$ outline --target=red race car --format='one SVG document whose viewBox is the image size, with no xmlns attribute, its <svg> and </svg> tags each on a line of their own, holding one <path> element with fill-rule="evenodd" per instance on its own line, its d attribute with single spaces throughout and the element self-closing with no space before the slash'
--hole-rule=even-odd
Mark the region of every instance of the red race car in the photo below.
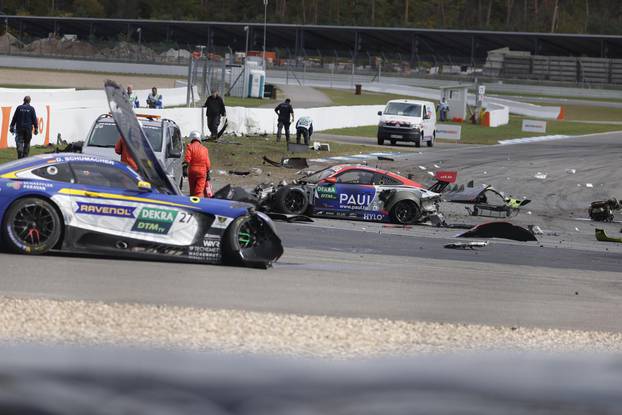
<svg viewBox="0 0 622 415">
<path fill-rule="evenodd" d="M 353 218 L 370 221 L 389 222 L 400 224 L 411 224 L 424 221 L 432 214 L 437 213 L 440 200 L 440 192 L 445 186 L 456 181 L 456 172 L 437 172 L 436 176 L 437 182 L 431 187 L 427 189 L 422 185 L 410 179 L 391 172 L 366 166 L 345 164 L 328 167 L 301 178 L 289 185 L 258 187 L 255 192 L 259 200 L 259 206 L 268 211 L 289 214 L 306 214 L 310 216 L 320 216 Z"/>
</svg>

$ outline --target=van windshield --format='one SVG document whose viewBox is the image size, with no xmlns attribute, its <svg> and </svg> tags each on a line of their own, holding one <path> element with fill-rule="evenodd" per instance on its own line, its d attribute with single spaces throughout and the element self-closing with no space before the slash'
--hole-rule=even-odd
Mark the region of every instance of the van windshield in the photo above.
<svg viewBox="0 0 622 415">
<path fill-rule="evenodd" d="M 107 148 L 112 148 L 115 144 L 120 136 L 118 129 L 114 123 L 102 122 L 96 124 L 89 140 L 87 146 Z M 162 149 L 162 130 L 161 126 L 151 125 L 141 125 L 152 147 L 154 152 L 160 152 Z"/>
<path fill-rule="evenodd" d="M 385 115 L 395 115 L 404 116 L 421 117 L 421 112 L 422 106 L 418 104 L 407 103 L 399 102 L 392 102 L 387 105 L 384 112 Z"/>
</svg>

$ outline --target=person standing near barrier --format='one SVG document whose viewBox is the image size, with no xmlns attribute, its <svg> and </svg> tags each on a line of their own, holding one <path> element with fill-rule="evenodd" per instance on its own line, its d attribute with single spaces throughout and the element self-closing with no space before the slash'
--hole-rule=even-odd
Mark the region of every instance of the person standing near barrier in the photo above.
<svg viewBox="0 0 622 415">
<path fill-rule="evenodd" d="M 310 141 L 311 136 L 313 132 L 313 121 L 311 117 L 307 116 L 303 116 L 298 119 L 296 126 L 296 140 L 297 144 L 300 144 L 301 134 L 304 139 L 304 144 L 308 146 Z"/>
<path fill-rule="evenodd" d="M 278 123 L 276 141 L 280 143 L 281 136 L 281 132 L 284 127 L 285 130 L 285 135 L 287 143 L 289 143 L 290 136 L 290 132 L 289 130 L 291 122 L 293 122 L 294 118 L 294 111 L 289 98 L 286 98 L 284 102 L 279 104 L 275 109 L 275 111 L 278 115 Z"/>
<path fill-rule="evenodd" d="M 445 98 L 443 97 L 440 102 L 438 107 L 439 111 L 440 121 L 446 121 L 447 119 L 447 115 L 449 110 L 449 106 L 447 103 Z"/>
<path fill-rule="evenodd" d="M 15 135 L 15 139 L 18 159 L 28 157 L 29 153 L 32 136 L 34 129 L 34 135 L 38 135 L 38 123 L 35 110 L 30 104 L 31 100 L 30 96 L 25 96 L 23 100 L 23 104 L 17 107 L 10 123 L 10 132 Z"/>
<path fill-rule="evenodd" d="M 127 89 L 127 95 L 128 101 L 134 109 L 135 108 L 139 108 L 139 101 L 138 97 L 133 91 L 133 86 L 128 84 Z"/>
<path fill-rule="evenodd" d="M 158 88 L 154 87 L 152 88 L 152 92 L 147 98 L 147 104 L 148 108 L 157 109 L 163 109 L 162 95 L 158 93 L 157 89 Z"/>
<path fill-rule="evenodd" d="M 204 106 L 206 109 L 206 115 L 208 123 L 208 128 L 210 132 L 210 137 L 214 139 L 218 138 L 218 128 L 220 124 L 221 117 L 226 116 L 226 110 L 224 102 L 221 96 L 220 97 L 217 89 L 213 89 L 210 96 L 206 100 Z"/>
<path fill-rule="evenodd" d="M 202 145 L 200 132 L 192 131 L 189 136 L 191 142 L 187 145 L 185 153 L 185 162 L 188 167 L 188 181 L 191 196 L 198 197 L 211 197 L 211 187 L 209 183 L 209 172 L 211 166 L 208 149 Z"/>
</svg>

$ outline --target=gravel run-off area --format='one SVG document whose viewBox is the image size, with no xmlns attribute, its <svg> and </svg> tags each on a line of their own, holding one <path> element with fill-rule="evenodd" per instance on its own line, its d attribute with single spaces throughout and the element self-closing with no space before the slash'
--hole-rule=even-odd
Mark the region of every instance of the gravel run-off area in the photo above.
<svg viewBox="0 0 622 415">
<path fill-rule="evenodd" d="M 260 353 L 339 358 L 484 350 L 578 352 L 592 351 L 605 352 L 622 352 L 622 334 L 617 333 L 534 329 L 518 327 L 495 327 L 476 325 L 446 324 L 375 319 L 325 317 L 148 305 L 31 299 L 0 298 L 0 339 L 5 343 L 26 342 L 58 344 L 103 345 L 107 344 L 192 350 L 213 350 L 237 353 Z"/>
</svg>

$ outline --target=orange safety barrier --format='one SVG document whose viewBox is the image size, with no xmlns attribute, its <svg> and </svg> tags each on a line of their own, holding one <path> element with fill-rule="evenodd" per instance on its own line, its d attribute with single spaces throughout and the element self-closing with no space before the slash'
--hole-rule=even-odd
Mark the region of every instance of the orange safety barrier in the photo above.
<svg viewBox="0 0 622 415">
<path fill-rule="evenodd" d="M 487 111 L 483 113 L 480 119 L 480 125 L 488 127 L 490 127 L 490 113 Z"/>
<path fill-rule="evenodd" d="M 50 139 L 50 127 L 51 119 L 50 110 L 50 106 L 46 105 L 47 120 L 45 128 L 46 129 L 45 134 L 44 144 L 45 146 L 49 145 Z"/>
<path fill-rule="evenodd" d="M 0 133 L 0 149 L 7 148 L 8 146 L 8 136 L 10 121 L 10 116 L 12 107 L 2 107 L 1 109 L 2 119 L 2 123 Z"/>
</svg>

